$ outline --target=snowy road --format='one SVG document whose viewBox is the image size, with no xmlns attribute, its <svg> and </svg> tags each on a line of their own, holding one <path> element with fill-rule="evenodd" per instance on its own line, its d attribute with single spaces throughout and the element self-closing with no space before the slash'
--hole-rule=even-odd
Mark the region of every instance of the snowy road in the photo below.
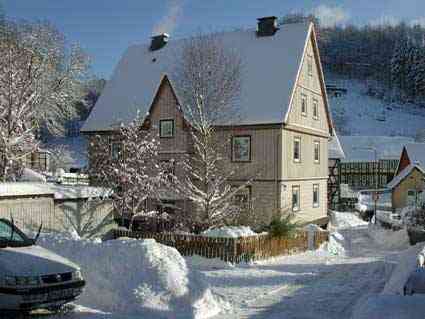
<svg viewBox="0 0 425 319">
<path fill-rule="evenodd" d="M 394 267 L 395 255 L 400 252 L 393 247 L 382 247 L 383 240 L 369 237 L 368 227 L 364 223 L 359 225 L 337 230 L 340 234 L 340 243 L 345 254 L 334 255 L 325 249 L 296 255 L 283 257 L 254 264 L 235 267 L 221 265 L 217 268 L 208 260 L 187 259 L 189 266 L 201 270 L 214 293 L 228 303 L 227 310 L 215 318 L 238 318 L 269 319 L 278 318 L 317 319 L 350 318 L 355 304 L 359 299 L 371 294 L 381 292 Z M 126 317 L 122 315 L 112 314 L 93 313 L 90 309 L 81 308 L 64 316 L 45 316 L 41 318 L 56 319 L 62 318 L 73 319 L 139 319 L 140 316 Z M 399 249 L 403 248 L 402 244 Z"/>
<path fill-rule="evenodd" d="M 281 258 L 264 264 L 224 271 L 205 271 L 213 288 L 214 292 L 226 297 L 232 304 L 232 310 L 220 318 L 265 318 L 269 319 L 278 318 L 351 318 L 352 308 L 359 299 L 368 294 L 381 292 L 394 266 L 390 262 L 393 251 L 386 251 L 373 244 L 367 234 L 367 227 L 362 226 L 341 231 L 345 239 L 344 245 L 346 250 L 346 257 L 332 256 L 315 252 Z"/>
</svg>

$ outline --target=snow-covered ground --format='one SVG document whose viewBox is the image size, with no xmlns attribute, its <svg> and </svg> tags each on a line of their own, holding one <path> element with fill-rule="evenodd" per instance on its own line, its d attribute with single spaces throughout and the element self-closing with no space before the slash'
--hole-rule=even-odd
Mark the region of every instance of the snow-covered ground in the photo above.
<svg viewBox="0 0 425 319">
<path fill-rule="evenodd" d="M 210 260 L 195 256 L 181 259 L 173 251 L 171 260 L 176 260 L 183 275 L 174 274 L 176 291 L 182 290 L 178 287 L 183 278 L 190 278 L 185 287 L 194 290 L 185 301 L 186 308 L 175 306 L 178 299 L 172 294 L 168 296 L 168 306 L 171 311 L 160 313 L 165 317 L 175 318 L 178 313 L 186 315 L 185 309 L 202 295 L 198 291 L 208 292 L 200 304 L 207 309 L 212 305 L 215 310 L 222 310 L 213 318 L 330 318 L 349 318 L 354 314 L 358 315 L 359 308 L 372 303 L 375 298 L 382 306 L 396 298 L 408 298 L 396 295 L 401 289 L 410 272 L 416 266 L 416 255 L 422 249 L 421 245 L 409 247 L 406 232 L 402 230 L 397 232 L 379 229 L 364 222 L 352 213 L 334 212 L 332 216 L 332 234 L 330 242 L 322 246 L 319 250 L 248 264 L 234 266 L 215 260 Z M 91 260 L 80 258 L 81 253 L 75 252 L 74 259 L 85 267 L 99 263 L 99 269 L 92 269 L 93 274 L 88 276 L 89 282 L 93 282 L 100 301 L 93 302 L 87 295 L 83 295 L 79 304 L 110 313 L 94 313 L 88 308 L 77 308 L 65 317 L 71 319 L 140 319 L 140 314 L 130 313 L 117 309 L 127 304 L 133 309 L 140 309 L 140 300 L 131 295 L 145 276 L 154 278 L 152 274 L 158 274 L 158 268 L 146 268 L 145 263 L 141 262 L 138 269 L 134 262 L 143 256 L 140 242 L 131 241 L 127 252 L 119 241 L 103 244 L 88 243 L 86 249 L 91 251 Z M 118 261 L 108 266 L 93 245 L 106 245 L 106 249 L 114 250 Z M 155 297 L 158 294 L 143 294 L 156 307 L 161 304 Z M 68 244 L 57 247 L 49 244 L 53 250 L 60 248 L 63 254 L 68 250 L 63 248 L 74 244 Z M 163 279 L 155 291 L 166 291 Z M 196 273 L 202 285 L 193 280 L 189 273 Z M 407 303 L 416 304 L 417 300 L 409 299 Z M 127 295 L 119 296 L 121 291 L 127 291 Z M 115 274 L 110 267 L 116 267 Z M 151 318 L 144 313 L 144 318 Z M 121 284 L 117 279 L 122 278 Z"/>
<path fill-rule="evenodd" d="M 334 84 L 347 89 L 347 94 L 339 97 L 329 97 L 331 109 L 337 130 L 341 135 L 387 136 L 406 136 L 415 137 L 418 130 L 424 128 L 425 114 L 425 108 L 412 104 L 387 103 L 379 99 L 366 95 L 366 87 L 362 82 L 355 80 L 348 80 L 336 77 L 331 74 L 326 77 L 327 84 Z"/>
</svg>

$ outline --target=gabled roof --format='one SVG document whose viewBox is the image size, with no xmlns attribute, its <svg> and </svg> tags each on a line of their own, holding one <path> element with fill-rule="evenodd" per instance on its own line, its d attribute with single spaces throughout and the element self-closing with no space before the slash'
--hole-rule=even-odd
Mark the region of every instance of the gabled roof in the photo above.
<svg viewBox="0 0 425 319">
<path fill-rule="evenodd" d="M 425 170 L 425 143 L 410 143 L 405 146 L 405 148 L 411 164 L 418 164 L 421 168 Z"/>
<path fill-rule="evenodd" d="M 286 116 L 306 45 L 313 28 L 312 23 L 284 24 L 273 36 L 257 37 L 255 30 L 241 30 L 214 34 L 224 46 L 237 51 L 241 58 L 243 65 L 240 98 L 240 105 L 243 118 L 238 124 L 266 124 L 283 123 Z M 175 65 L 181 55 L 183 40 L 170 40 L 164 47 L 156 51 L 149 51 L 149 44 L 131 46 L 124 54 L 84 126 L 82 130 L 88 132 L 114 129 L 120 123 L 130 121 L 136 114 L 137 110 L 146 114 L 152 103 L 160 82 L 164 75 L 168 76 L 178 96 L 178 83 L 173 80 L 173 72 Z"/>
<path fill-rule="evenodd" d="M 387 184 L 387 188 L 389 189 L 393 189 L 401 183 L 405 178 L 409 176 L 414 169 L 416 169 L 425 175 L 425 171 L 418 165 L 412 164 L 410 164 L 400 172 L 397 176 L 393 178 L 390 183 Z"/>
<path fill-rule="evenodd" d="M 370 162 L 375 161 L 375 155 L 374 148 L 377 152 L 377 156 L 379 160 L 398 160 L 404 145 L 412 142 L 413 138 L 409 137 L 395 136 L 340 136 L 339 138 L 345 153 L 345 157 L 344 162 Z"/>
</svg>

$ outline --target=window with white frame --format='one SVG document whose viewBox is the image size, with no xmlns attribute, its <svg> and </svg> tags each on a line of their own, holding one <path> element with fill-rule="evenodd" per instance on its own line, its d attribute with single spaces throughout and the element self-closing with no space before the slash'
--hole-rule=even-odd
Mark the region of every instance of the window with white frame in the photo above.
<svg viewBox="0 0 425 319">
<path fill-rule="evenodd" d="M 319 184 L 313 184 L 313 207 L 319 207 Z"/>
<path fill-rule="evenodd" d="M 314 141 L 314 161 L 315 163 L 319 163 L 320 161 L 320 142 L 318 141 Z"/>
<path fill-rule="evenodd" d="M 309 76 L 313 76 L 313 57 L 310 55 L 308 55 L 307 58 L 308 70 L 308 74 Z"/>
<path fill-rule="evenodd" d="M 294 162 L 300 162 L 301 160 L 301 138 L 299 137 L 294 137 L 293 152 L 293 158 Z"/>
<path fill-rule="evenodd" d="M 316 119 L 317 121 L 318 117 L 318 101 L 317 99 L 313 99 L 313 119 Z"/>
<path fill-rule="evenodd" d="M 307 116 L 307 96 L 305 94 L 301 94 L 301 113 L 303 116 Z"/>
<path fill-rule="evenodd" d="M 300 186 L 293 186 L 292 189 L 292 211 L 299 211 L 300 209 Z"/>
<path fill-rule="evenodd" d="M 170 138 L 174 137 L 174 120 L 172 119 L 164 119 L 166 120 L 162 120 L 158 121 L 160 122 L 159 132 L 160 138 Z"/>
</svg>

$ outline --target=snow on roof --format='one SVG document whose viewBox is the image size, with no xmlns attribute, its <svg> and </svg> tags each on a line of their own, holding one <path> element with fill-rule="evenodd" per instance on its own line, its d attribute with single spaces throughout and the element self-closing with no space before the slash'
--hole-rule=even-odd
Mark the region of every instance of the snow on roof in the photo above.
<svg viewBox="0 0 425 319">
<path fill-rule="evenodd" d="M 377 152 L 377 156 L 379 160 L 387 159 L 394 160 L 398 160 L 405 144 L 412 143 L 414 139 L 410 137 L 398 136 L 340 136 L 339 138 L 345 153 L 345 157 L 344 162 L 361 162 L 363 161 L 368 162 L 375 161 L 374 148 Z"/>
<path fill-rule="evenodd" d="M 110 196 L 111 191 L 105 188 L 98 187 L 84 186 L 79 185 L 65 186 L 57 184 L 49 183 L 20 182 L 11 182 L 9 183 L 0 183 L 0 197 L 22 196 L 51 195 L 56 199 L 67 199 L 90 198 Z"/>
<path fill-rule="evenodd" d="M 418 165 L 414 164 L 411 164 L 406 167 L 395 177 L 387 184 L 387 188 L 389 189 L 393 189 L 398 185 L 399 185 L 401 181 L 403 181 L 406 177 L 410 175 L 410 174 L 414 169 L 418 169 L 421 173 L 425 175 L 425 171 Z"/>
<path fill-rule="evenodd" d="M 241 112 L 244 118 L 239 124 L 252 124 L 283 123 L 287 111 L 308 35 L 311 29 L 311 24 L 301 23 L 284 25 L 272 36 L 264 37 L 257 37 L 255 29 L 227 32 L 222 32 L 215 35 L 224 46 L 236 51 L 240 56 L 243 64 L 240 98 Z M 149 51 L 149 44 L 131 46 L 126 51 L 117 66 L 111 78 L 82 129 L 87 132 L 113 129 L 121 122 L 127 123 L 136 116 L 137 109 L 142 114 L 146 114 L 153 100 L 161 80 L 164 75 L 168 76 L 178 94 L 178 87 L 173 79 L 173 72 L 176 61 L 181 54 L 183 44 L 183 40 L 170 40 L 165 47 L 155 51 Z"/>
<path fill-rule="evenodd" d="M 410 143 L 405 146 L 406 148 L 407 153 L 412 164 L 413 164 L 417 163 L 422 169 L 425 169 L 425 143 Z"/>
<path fill-rule="evenodd" d="M 345 154 L 338 137 L 335 131 L 334 134 L 331 138 L 328 145 L 328 149 L 329 159 L 341 159 L 345 158 Z"/>
</svg>

